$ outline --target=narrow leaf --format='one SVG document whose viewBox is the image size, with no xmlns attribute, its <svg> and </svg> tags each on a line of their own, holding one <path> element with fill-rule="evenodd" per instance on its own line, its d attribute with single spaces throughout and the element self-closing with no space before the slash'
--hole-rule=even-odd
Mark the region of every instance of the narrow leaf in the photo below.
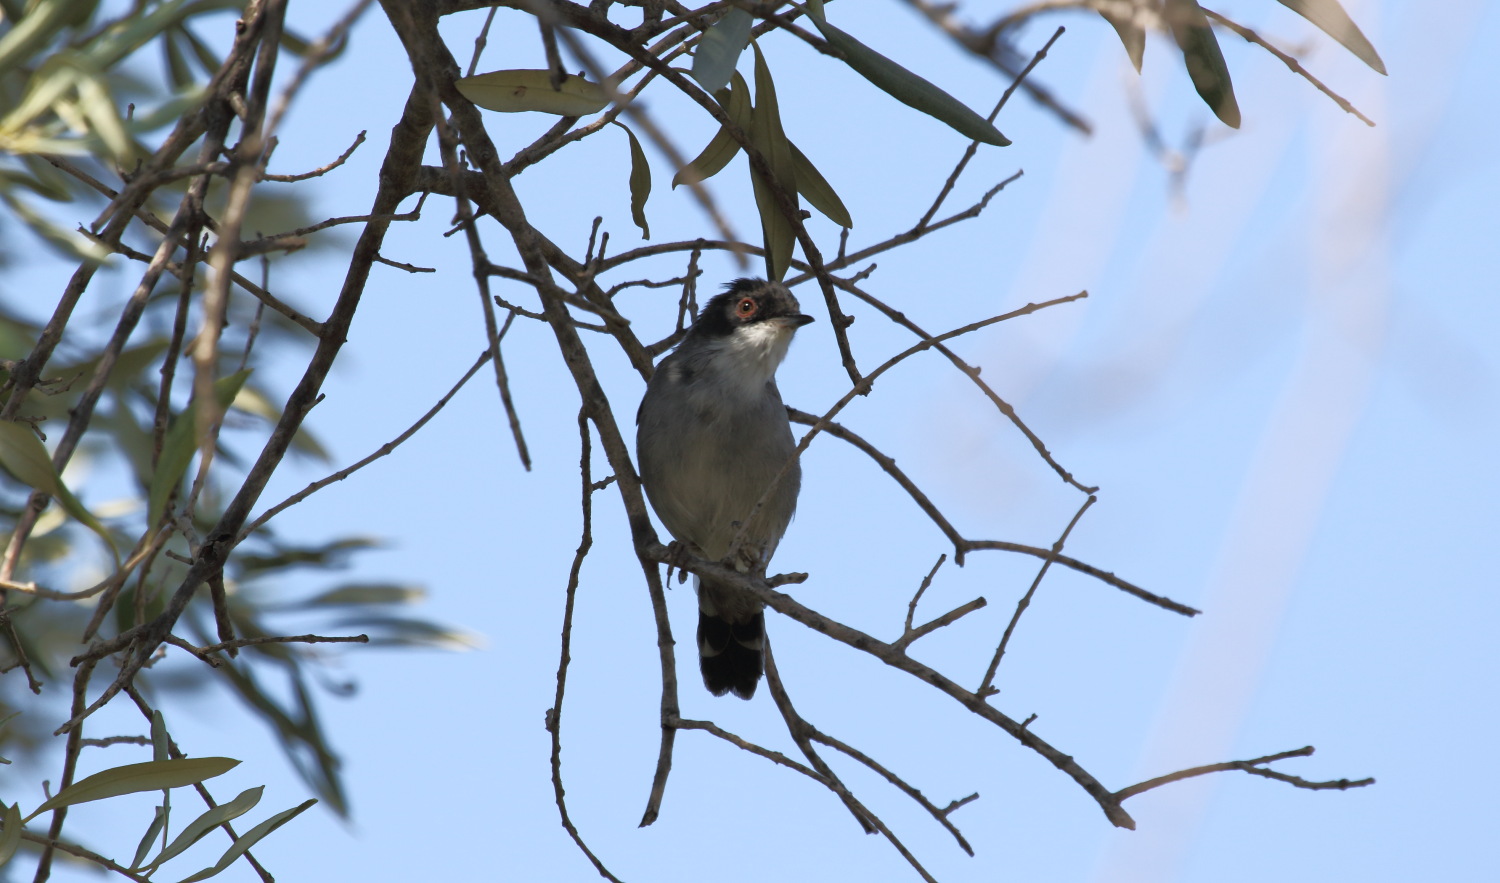
<svg viewBox="0 0 1500 883">
<path fill-rule="evenodd" d="M 56 496 L 61 485 L 51 459 L 41 441 L 29 427 L 21 423 L 6 421 L 0 423 L 0 465 L 18 480 L 34 489 Z"/>
<path fill-rule="evenodd" d="M 397 604 L 413 602 L 422 599 L 426 594 L 425 590 L 417 586 L 390 584 L 353 583 L 340 586 L 293 605 L 296 609 L 329 606 L 387 604 Z"/>
<path fill-rule="evenodd" d="M 761 219 L 767 276 L 771 281 L 781 281 L 789 268 L 796 240 L 795 226 L 778 204 L 773 187 L 788 195 L 795 208 L 797 202 L 795 168 L 790 145 L 781 124 L 774 83 L 759 47 L 753 44 L 755 58 L 755 104 L 752 115 L 751 139 L 769 164 L 772 175 L 772 181 L 765 180 L 752 168 L 751 175 L 754 194 Z"/>
<path fill-rule="evenodd" d="M 537 111 L 566 116 L 583 116 L 603 110 L 609 103 L 609 92 L 600 85 L 576 75 L 563 75 L 558 89 L 553 89 L 550 72 L 546 70 L 503 70 L 458 79 L 455 84 L 461 94 L 478 106 L 498 112 L 514 112 Z"/>
<path fill-rule="evenodd" d="M 147 523 L 154 527 L 162 518 L 168 498 L 181 479 L 198 447 L 195 436 L 197 423 L 196 402 L 191 402 L 172 422 L 165 437 L 162 450 L 148 492 Z M 215 381 L 215 396 L 221 408 L 229 407 L 250 374 L 250 369 L 245 369 Z"/>
<path fill-rule="evenodd" d="M 1114 28 L 1127 54 L 1137 73 L 1141 73 L 1146 33 L 1144 28 L 1137 24 L 1131 16 L 1123 16 L 1100 9 L 1099 14 Z"/>
<path fill-rule="evenodd" d="M 18 849 L 22 839 L 23 825 L 19 810 L 19 803 L 5 806 L 3 820 L 4 828 L 0 835 L 0 867 L 4 866 L 15 854 Z"/>
<path fill-rule="evenodd" d="M 1182 51 L 1186 67 L 1197 92 L 1220 120 L 1232 128 L 1240 128 L 1241 116 L 1234 94 L 1229 72 L 1209 21 L 1195 0 L 1165 0 L 1164 14 L 1174 39 Z"/>
<path fill-rule="evenodd" d="M 1373 46 L 1353 21 L 1337 0 L 1277 0 L 1283 5 L 1300 15 L 1332 37 L 1372 68 L 1383 75 L 1387 73 L 1385 65 Z"/>
<path fill-rule="evenodd" d="M 680 184 L 689 184 L 708 179 L 723 169 L 739 153 L 740 145 L 729 132 L 727 128 L 722 126 L 700 154 L 675 174 L 671 185 L 673 189 Z M 741 130 L 748 134 L 751 126 L 751 110 L 748 85 L 736 71 L 727 90 L 719 90 L 715 96 L 730 118 Z"/>
<path fill-rule="evenodd" d="M 81 15 L 86 16 L 91 13 L 92 0 L 57 0 L 49 3 L 28 4 L 25 14 L 10 22 L 7 30 L 0 38 L 0 74 L 5 74 L 12 68 L 21 65 L 56 36 L 65 27 L 76 20 Z"/>
<path fill-rule="evenodd" d="M 132 870 L 140 868 L 144 861 L 147 853 L 155 841 L 167 819 L 167 807 L 158 805 L 155 809 L 154 819 L 141 839 L 130 866 Z"/>
<path fill-rule="evenodd" d="M 222 66 L 222 61 L 216 53 L 211 49 L 184 23 L 181 30 L 198 60 L 200 65 L 206 73 L 212 74 Z"/>
<path fill-rule="evenodd" d="M 192 883 L 212 877 L 226 869 L 257 842 L 308 808 L 317 803 L 317 799 L 310 799 L 297 806 L 272 817 L 244 834 L 229 847 L 216 865 L 198 872 L 184 879 L 181 883 Z"/>
<path fill-rule="evenodd" d="M 173 29 L 164 32 L 162 40 L 162 47 L 167 65 L 170 81 L 174 90 L 183 90 L 188 88 L 196 82 L 179 42 L 179 31 Z"/>
<path fill-rule="evenodd" d="M 124 120 L 103 75 L 82 77 L 78 83 L 78 104 L 89 119 L 90 130 L 101 139 L 117 166 L 128 166 L 135 153 L 135 144 L 124 128 Z"/>
<path fill-rule="evenodd" d="M 903 103 L 939 120 L 972 140 L 1005 147 L 1012 143 L 989 122 L 943 90 L 828 23 L 819 16 L 810 16 L 827 41 L 842 54 L 846 63 L 871 83 Z"/>
<path fill-rule="evenodd" d="M 636 136 L 628 127 L 616 120 L 616 125 L 625 130 L 628 136 L 631 158 L 631 172 L 629 178 L 632 220 L 642 231 L 642 238 L 649 240 L 650 232 L 644 209 L 651 191 L 651 174 L 649 164 Z"/>
<path fill-rule="evenodd" d="M 150 867 L 155 868 L 182 853 L 215 828 L 244 814 L 254 807 L 261 800 L 264 785 L 245 790 L 231 801 L 209 809 L 188 825 L 150 863 Z"/>
<path fill-rule="evenodd" d="M 67 258 L 98 263 L 109 257 L 109 252 L 102 246 L 72 231 L 61 228 L 10 191 L 0 191 L 0 201 L 34 233 Z M 51 145 L 54 149 L 47 149 L 47 145 L 39 143 L 32 145 L 32 152 L 68 153 L 71 142 L 56 142 Z"/>
<path fill-rule="evenodd" d="M 691 74 L 706 91 L 712 93 L 724 88 L 733 74 L 739 58 L 749 41 L 753 18 L 747 10 L 733 7 L 714 25 L 702 37 L 697 48 Z"/>
<path fill-rule="evenodd" d="M 170 738 L 166 730 L 163 718 L 159 710 L 153 710 L 151 721 L 151 737 L 153 748 L 153 761 L 163 761 L 169 759 Z"/>
<path fill-rule="evenodd" d="M 118 550 L 104 525 L 88 511 L 63 483 L 41 441 L 29 427 L 11 421 L 0 421 L 0 465 L 23 483 L 56 498 L 68 514 L 91 529 L 107 544 L 118 563 Z"/>
<path fill-rule="evenodd" d="M 238 765 L 241 761 L 220 757 L 188 758 L 131 764 L 97 773 L 67 787 L 45 802 L 27 817 L 27 821 L 50 810 L 137 792 L 168 789 L 197 783 L 222 774 Z"/>
<path fill-rule="evenodd" d="M 837 194 L 819 171 L 795 145 L 790 144 L 795 168 L 796 185 L 799 193 L 807 199 L 808 203 L 839 226 L 847 228 L 852 228 L 852 221 L 846 208 Z"/>
</svg>

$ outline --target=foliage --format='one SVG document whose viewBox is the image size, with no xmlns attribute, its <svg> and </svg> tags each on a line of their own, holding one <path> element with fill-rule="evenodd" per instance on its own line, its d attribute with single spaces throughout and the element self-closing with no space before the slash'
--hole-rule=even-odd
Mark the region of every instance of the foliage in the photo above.
<svg viewBox="0 0 1500 883">
<path fill-rule="evenodd" d="M 367 1 L 314 41 L 286 31 L 284 1 L 0 0 L 0 187 L 6 243 L 33 234 L 73 267 L 45 324 L 17 309 L 0 313 L 0 518 L 9 530 L 0 576 L 5 706 L 14 716 L 3 733 L 8 750 L 32 751 L 53 741 L 50 704 L 70 696 L 57 792 L 23 816 L 19 799 L 4 804 L 0 865 L 24 848 L 38 850 L 38 881 L 59 849 L 135 880 L 145 879 L 219 826 L 232 838 L 218 862 L 185 879 L 207 879 L 245 856 L 252 845 L 315 802 L 274 814 L 241 835 L 228 824 L 257 806 L 259 788 L 217 805 L 202 783 L 236 761 L 180 756 L 160 711 L 207 682 L 222 685 L 272 727 L 284 752 L 320 800 L 339 813 L 348 810 L 335 753 L 323 734 L 313 687 L 319 642 L 463 647 L 465 635 L 414 617 L 406 607 L 422 593 L 403 584 L 336 584 L 293 598 L 283 588 L 295 570 L 325 575 L 376 540 L 354 535 L 302 546 L 274 533 L 273 516 L 397 447 L 447 402 L 447 396 L 395 442 L 270 508 L 261 493 L 289 456 L 329 459 L 304 422 L 346 336 L 384 235 L 407 199 L 434 193 L 453 198 L 483 296 L 490 349 L 459 384 L 492 365 L 524 462 L 526 446 L 510 402 L 500 342 L 516 318 L 547 323 L 579 389 L 584 501 L 613 481 L 632 517 L 632 537 L 657 617 L 663 669 L 662 757 L 643 822 L 656 818 L 677 731 L 700 729 L 766 757 L 767 752 L 707 722 L 680 719 L 658 564 L 668 559 L 653 533 L 624 442 L 579 329 L 601 332 L 643 376 L 681 334 L 641 341 L 597 279 L 648 257 L 688 254 L 686 271 L 648 284 L 680 288 L 683 315 L 695 305 L 698 257 L 706 248 L 762 256 L 767 277 L 818 285 L 853 389 L 824 415 L 793 415 L 818 433 L 836 436 L 874 457 L 953 540 L 955 555 L 1001 549 L 1082 571 L 1169 611 L 1194 613 L 1060 552 L 960 536 L 897 468 L 832 417 L 902 359 L 933 348 L 952 360 L 1035 445 L 1046 465 L 1088 495 L 1001 399 L 944 344 L 955 336 L 1079 297 L 1032 305 L 933 336 L 859 289 L 853 263 L 979 214 L 1004 181 L 971 208 L 934 222 L 946 190 L 912 230 L 826 261 L 803 225 L 805 203 L 849 233 L 855 221 L 828 180 L 785 130 L 762 40 L 798 40 L 852 69 L 874 89 L 947 125 L 977 150 L 1010 144 L 993 123 L 1005 100 L 984 117 L 921 76 L 836 26 L 823 3 L 709 3 L 696 11 L 665 3 L 500 2 L 537 18 L 550 67 L 460 75 L 436 28 L 437 17 L 488 3 L 383 4 L 416 75 L 367 215 L 310 223 L 302 198 L 272 191 L 323 174 L 273 175 L 266 170 L 280 122 L 308 75 L 337 59 Z M 720 241 L 661 243 L 605 258 L 603 241 L 571 256 L 528 225 L 509 181 L 528 167 L 614 123 L 627 131 L 632 218 L 647 238 L 652 179 L 643 141 L 672 154 L 663 126 L 632 101 L 647 88 L 680 91 L 719 125 L 697 158 L 676 162 L 671 186 L 686 185 L 724 235 Z M 951 10 L 912 1 L 958 41 L 1016 76 L 1010 88 L 1033 89 L 1006 39 L 1025 21 L 1059 8 L 1089 8 L 1109 22 L 1139 70 L 1148 30 L 1170 35 L 1192 84 L 1221 121 L 1236 127 L 1241 116 L 1215 27 L 1275 48 L 1191 0 L 1083 0 L 1037 4 L 982 30 L 954 23 Z M 1070 758 L 985 703 L 1003 641 L 981 689 L 970 692 L 905 655 L 907 646 L 984 604 L 952 610 L 887 645 L 818 615 L 768 584 L 699 560 L 673 563 L 740 584 L 783 615 L 930 683 L 1069 774 L 1117 825 L 1133 825 L 1120 803 L 1159 781 L 1110 792 Z M 273 257 L 331 240 L 323 230 L 359 224 L 345 286 L 325 319 L 310 318 L 272 293 Z M 67 806 L 157 789 L 164 797 L 129 863 L 98 856 L 62 836 Z M 809 766 L 776 756 L 828 786 L 867 830 L 883 832 L 922 875 L 925 870 L 819 759 L 813 739 L 883 770 L 969 848 L 947 817 L 906 784 L 794 713 L 771 667 L 771 689 Z M 96 710 L 125 697 L 150 727 L 152 757 L 74 780 L 87 744 L 82 733 Z M 867 301 L 917 337 L 911 349 L 867 374 L 857 368 L 839 298 Z M 744 152 L 762 232 L 759 248 L 728 236 L 704 184 Z M 557 124 L 507 162 L 498 156 L 475 105 L 499 112 L 555 114 Z M 1382 73 L 1380 58 L 1334 0 L 1280 0 Z M 110 263 L 140 264 L 138 281 L 101 325 L 74 313 L 81 296 Z M 125 499 L 108 503 L 74 485 L 69 466 L 88 460 L 125 481 Z M 541 310 L 509 305 L 502 325 L 486 281 L 498 275 L 533 287 Z M 195 785 L 209 806 L 167 841 L 171 788 Z M 523 267 L 491 264 L 482 246 L 475 205 L 515 247 Z M 282 398 L 256 372 L 271 361 L 306 363 L 301 383 Z M 562 675 L 550 721 L 559 813 L 585 853 L 609 876 L 568 820 L 558 765 Z M 101 206 L 95 221 L 73 232 L 58 225 L 50 208 L 69 201 Z M 595 483 L 587 468 L 596 435 L 614 478 Z M 1221 766 L 1259 775 L 1291 753 Z M 595 61 L 602 45 L 630 59 L 614 72 Z M 152 667 L 160 656 L 189 663 L 170 678 Z M 443 165 L 423 165 L 424 148 L 435 134 Z M 49 811 L 53 822 L 46 835 L 25 826 Z M 1300 787 L 1351 787 L 1304 780 L 1273 774 Z M 737 70 L 749 49 L 754 87 Z M 563 49 L 586 70 L 565 72 Z M 672 65 L 691 52 L 691 74 Z M 285 230 L 249 240 L 244 230 Z"/>
</svg>

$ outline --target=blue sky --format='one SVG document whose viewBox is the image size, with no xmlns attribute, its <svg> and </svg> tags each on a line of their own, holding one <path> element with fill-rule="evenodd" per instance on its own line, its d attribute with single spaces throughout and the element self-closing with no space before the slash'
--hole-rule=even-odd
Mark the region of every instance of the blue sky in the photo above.
<svg viewBox="0 0 1500 883">
<path fill-rule="evenodd" d="M 1152 38 L 1139 81 L 1103 22 L 1067 14 L 1026 31 L 1021 48 L 1038 48 L 1058 22 L 1070 28 L 1038 73 L 1097 127 L 1085 140 L 1018 96 L 998 121 L 1015 146 L 982 150 L 948 205 L 961 209 L 996 181 L 1024 169 L 981 217 L 878 259 L 866 287 L 933 332 L 1086 288 L 1089 298 L 976 333 L 955 345 L 1079 478 L 1102 489 L 1068 543 L 1068 553 L 1206 612 L 1188 621 L 1078 575 L 1052 571 L 1018 627 L 993 700 L 1114 788 L 1180 768 L 1316 745 L 1318 754 L 1276 768 L 1313 779 L 1377 777 L 1371 789 L 1313 793 L 1233 772 L 1169 786 L 1128 801 L 1137 831 L 1114 831 L 1090 799 L 1047 763 L 919 684 L 776 616 L 768 619 L 780 667 L 804 716 L 896 769 L 937 803 L 981 793 L 952 817 L 977 849 L 971 859 L 902 795 L 841 758 L 834 765 L 940 879 L 1200 881 L 1473 879 L 1492 866 L 1481 845 L 1500 820 L 1486 777 L 1495 713 L 1493 490 L 1497 487 L 1496 220 L 1500 174 L 1492 146 L 1500 10 L 1479 0 L 1442 4 L 1346 2 L 1392 71 L 1381 78 L 1277 4 L 1238 2 L 1220 10 L 1307 52 L 1303 63 L 1380 124 L 1368 129 L 1258 49 L 1221 35 L 1246 121 L 1237 133 L 1212 122 L 1162 39 Z M 332 652 L 329 661 L 358 695 L 323 702 L 355 806 L 351 823 L 313 810 L 255 851 L 280 878 L 596 880 L 556 820 L 542 713 L 551 705 L 563 587 L 578 538 L 576 395 L 545 327 L 519 321 L 504 350 L 536 468 L 520 470 L 492 382 L 483 374 L 399 452 L 275 519 L 276 530 L 310 541 L 356 531 L 391 541 L 340 577 L 421 583 L 431 592 L 424 614 L 483 636 L 483 650 L 463 653 Z M 659 683 L 650 610 L 615 495 L 595 497 L 595 547 L 583 571 L 564 719 L 564 771 L 573 818 L 603 861 L 624 880 L 917 879 L 885 841 L 863 835 L 832 796 L 807 780 L 697 733 L 682 733 L 660 822 L 638 830 L 655 758 Z M 378 267 L 313 427 L 344 465 L 397 435 L 449 388 L 485 346 L 467 255 L 446 230 L 450 206 L 434 198 L 420 223 L 394 227 L 384 254 L 440 271 L 418 276 Z M 966 535 L 1050 546 L 1082 501 L 941 357 L 929 353 L 897 368 L 840 419 L 896 458 Z M 878 636 L 896 636 L 911 593 L 945 547 L 942 537 L 864 455 L 825 436 L 807 452 L 799 513 L 777 554 L 776 568 L 810 572 L 797 599 Z M 838 190 L 856 221 L 850 248 L 885 238 L 919 217 L 965 145 L 956 134 L 870 90 L 839 65 L 787 40 L 766 44 L 789 133 Z M 366 128 L 371 140 L 318 191 L 317 214 L 361 214 L 410 73 L 387 24 L 372 13 L 339 64 L 317 75 L 286 124 L 275 171 L 321 166 Z M 616 253 L 640 241 L 630 222 L 624 133 L 602 132 L 517 179 L 534 225 L 567 247 L 580 248 L 598 211 Z M 1035 573 L 1034 562 L 983 552 L 942 569 L 922 603 L 928 618 L 982 594 L 991 606 L 916 645 L 920 659 L 976 685 L 1001 630 Z M 947 46 L 902 3 L 832 5 L 837 24 L 984 110 L 1005 84 Z M 207 695 L 169 721 L 186 751 L 245 758 L 216 791 L 267 783 L 267 811 L 305 798 L 259 724 L 222 696 Z M 826 319 L 801 332 L 779 381 L 788 404 L 819 413 L 848 389 Z M 681 658 L 684 712 L 794 755 L 772 703 L 714 700 Z M 342 250 L 293 255 L 273 278 L 286 300 L 323 316 L 342 277 Z M 1136 88 L 1172 144 L 1201 124 L 1211 135 L 1179 189 L 1142 144 L 1125 99 Z M 653 152 L 652 241 L 703 236 L 708 225 Z M 869 311 L 850 304 L 854 352 L 867 370 L 912 342 Z M 482 69 L 542 66 L 533 28 L 501 16 Z M 662 94 L 647 103 L 689 155 L 713 133 L 683 102 Z M 643 386 L 622 359 L 597 345 L 595 359 L 625 427 Z M 747 236 L 756 220 L 740 158 L 712 182 L 721 206 Z M 670 328 L 673 295 L 636 291 L 621 304 L 650 340 Z M 502 154 L 529 141 L 548 121 L 490 115 Z M 691 650 L 692 594 L 683 586 L 669 596 L 680 651 Z M 480 19 L 462 15 L 443 25 L 450 46 L 465 59 Z M 322 474 L 310 465 L 273 483 L 267 506 Z M 740 274 L 727 259 L 705 257 L 706 287 Z M 293 4 L 293 19 L 315 32 L 334 11 Z M 96 850 L 128 853 L 138 836 L 131 821 Z M 820 220 L 812 229 L 826 255 L 836 250 L 835 230 Z M 608 281 L 681 270 L 676 258 Z M 514 264 L 494 228 L 490 256 Z M 45 292 L 63 278 L 34 267 Z"/>
</svg>

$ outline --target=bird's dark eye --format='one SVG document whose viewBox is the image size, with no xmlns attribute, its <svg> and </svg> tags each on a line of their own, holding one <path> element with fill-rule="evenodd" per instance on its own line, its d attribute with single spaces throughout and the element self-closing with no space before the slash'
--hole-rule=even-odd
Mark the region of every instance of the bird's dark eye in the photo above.
<svg viewBox="0 0 1500 883">
<path fill-rule="evenodd" d="M 737 303 L 736 310 L 737 316 L 742 319 L 747 319 L 755 315 L 758 307 L 756 301 L 752 298 L 748 297 L 744 297 Z"/>
</svg>

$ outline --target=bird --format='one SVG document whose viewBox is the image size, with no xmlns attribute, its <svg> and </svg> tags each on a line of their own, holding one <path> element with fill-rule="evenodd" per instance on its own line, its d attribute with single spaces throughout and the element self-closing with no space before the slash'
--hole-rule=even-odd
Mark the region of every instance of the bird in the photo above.
<svg viewBox="0 0 1500 883">
<path fill-rule="evenodd" d="M 743 541 L 730 564 L 740 571 L 761 576 L 793 517 L 802 479 L 789 419 L 774 377 L 798 329 L 814 321 L 784 284 L 741 277 L 707 302 L 676 349 L 660 362 L 648 384 L 637 413 L 637 449 L 641 481 L 653 509 L 671 536 L 690 553 L 710 561 L 723 562 L 746 518 Z M 706 578 L 696 579 L 699 613 L 697 640 L 702 678 L 711 694 L 752 698 L 763 672 L 764 624 L 763 603 L 739 588 Z M 781 474 L 763 507 L 751 517 L 756 504 Z"/>
</svg>

